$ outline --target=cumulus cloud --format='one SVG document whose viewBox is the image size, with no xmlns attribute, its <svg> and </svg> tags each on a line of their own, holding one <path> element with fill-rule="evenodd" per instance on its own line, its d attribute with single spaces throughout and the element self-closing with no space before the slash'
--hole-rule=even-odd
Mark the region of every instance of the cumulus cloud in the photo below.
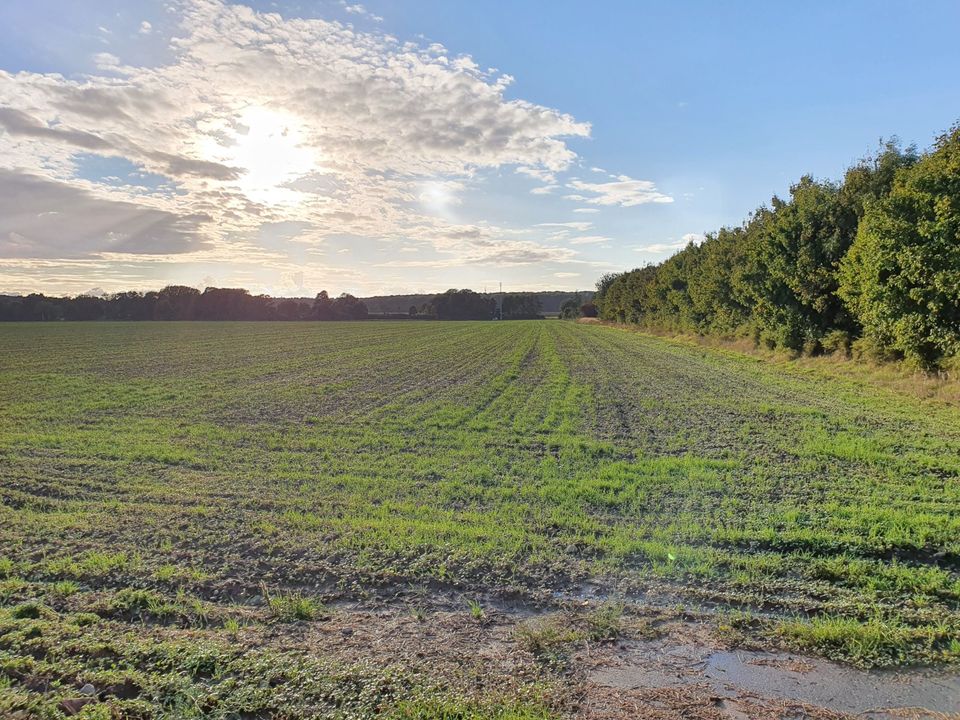
<svg viewBox="0 0 960 720">
<path fill-rule="evenodd" d="M 92 133 L 55 127 L 50 127 L 24 112 L 14 108 L 0 107 L 0 126 L 12 136 L 39 138 L 63 143 L 87 150 L 112 150 L 110 144 L 106 141 Z"/>
<path fill-rule="evenodd" d="M 634 248 L 634 251 L 648 253 L 661 253 L 668 252 L 672 250 L 682 249 L 687 243 L 657 243 Z"/>
<path fill-rule="evenodd" d="M 568 222 L 552 222 L 538 223 L 536 227 L 561 228 L 570 229 L 580 231 L 584 231 L 593 227 L 593 223 L 586 221 L 570 221 Z"/>
<path fill-rule="evenodd" d="M 674 251 L 682 249 L 692 243 L 697 245 L 703 241 L 705 236 L 699 233 L 687 233 L 681 237 L 681 241 L 670 243 L 656 243 L 637 247 L 633 249 L 638 252 L 651 253 L 662 253 Z"/>
<path fill-rule="evenodd" d="M 370 13 L 366 7 L 361 4 L 348 4 L 345 0 L 341 0 L 340 4 L 348 14 L 352 14 L 362 16 L 366 16 L 376 22 L 383 22 L 383 17 Z"/>
<path fill-rule="evenodd" d="M 203 249 L 206 245 L 200 230 L 209 217 L 193 215 L 184 216 L 131 203 L 100 198 L 83 189 L 33 175 L 0 169 L 0 256 L 11 258 L 66 258 L 87 256 L 107 252 L 136 254 L 181 253 Z"/>
<path fill-rule="evenodd" d="M 506 166 L 542 184 L 532 194 L 547 194 L 562 186 L 558 176 L 579 160 L 567 141 L 590 136 L 590 125 L 558 110 L 504 95 L 513 78 L 480 68 L 470 57 L 453 55 L 441 45 L 424 47 L 334 21 L 284 17 L 217 0 L 172 0 L 181 24 L 169 40 L 170 60 L 159 67 L 132 67 L 108 52 L 94 57 L 98 71 L 90 75 L 0 72 L 0 169 L 4 174 L 0 240 L 4 256 L 48 261 L 93 255 L 118 261 L 135 254 L 145 262 L 184 261 L 197 255 L 293 272 L 283 251 L 257 247 L 256 230 L 271 223 L 298 222 L 308 227 L 296 242 L 315 247 L 334 237 L 374 238 L 400 246 L 412 240 L 439 257 L 422 262 L 519 265 L 540 262 L 578 262 L 575 250 L 516 239 L 515 232 L 492 225 L 463 223 L 458 196 Z M 80 157 L 90 155 L 127 160 L 143 173 L 170 177 L 176 192 L 152 193 L 80 173 Z M 588 205 L 623 205 L 670 201 L 651 184 L 623 177 L 607 183 L 570 182 Z M 343 4 L 348 14 L 376 20 L 363 5 Z M 162 31 L 144 20 L 139 31 L 159 35 Z M 27 198 L 18 212 L 8 198 Z M 583 232 L 589 224 L 564 228 Z"/>
<path fill-rule="evenodd" d="M 241 171 L 217 163 L 158 151 L 145 150 L 134 143 L 119 137 L 112 142 L 90 132 L 57 126 L 51 127 L 26 113 L 13 108 L 0 108 L 0 127 L 12 136 L 34 138 L 61 143 L 81 149 L 106 153 L 154 162 L 157 169 L 172 177 L 193 175 L 204 178 L 224 180 L 236 179 Z"/>
<path fill-rule="evenodd" d="M 120 58 L 103 52 L 94 59 L 104 75 L 77 76 L 0 71 L 0 168 L 24 170 L 22 177 L 45 178 L 86 193 L 91 200 L 116 203 L 104 217 L 117 218 L 124 203 L 147 202 L 158 218 L 211 217 L 191 230 L 236 258 L 260 257 L 241 240 L 265 223 L 296 221 L 310 224 L 315 242 L 337 234 L 399 241 L 413 238 L 433 243 L 437 251 L 490 262 L 524 262 L 533 257 L 563 258 L 557 249 L 536 250 L 488 227 L 450 244 L 447 231 L 456 218 L 429 205 L 455 206 L 455 191 L 445 198 L 421 197 L 425 182 L 451 188 L 506 165 L 543 182 L 551 179 L 577 159 L 565 139 L 589 136 L 591 126 L 559 111 L 503 95 L 513 78 L 481 70 L 469 57 L 451 57 L 443 46 L 425 48 L 327 20 L 286 18 L 215 0 L 176 0 L 181 25 L 170 40 L 173 60 L 156 68 L 125 66 Z M 77 177 L 78 152 L 127 159 L 145 172 L 168 176 L 177 182 L 177 194 L 138 199 L 122 188 L 100 187 L 95 197 L 87 192 L 94 179 Z M 128 231 L 122 251 L 160 253 L 200 246 L 183 240 L 166 242 Z M 39 235 L 27 245 L 18 240 L 18 253 L 38 246 Z M 369 14 L 364 7 L 344 5 L 351 15 Z M 498 241 L 496 252 L 472 244 Z M 49 258 L 54 250 L 34 250 Z M 156 32 L 146 21 L 140 29 Z"/>
<path fill-rule="evenodd" d="M 452 257 L 417 260 L 396 260 L 380 263 L 378 267 L 407 268 L 449 268 L 473 265 L 519 266 L 553 262 L 562 263 L 573 261 L 576 253 L 570 249 L 546 246 L 528 241 L 492 241 L 463 248 Z"/>
<path fill-rule="evenodd" d="M 556 178 L 555 174 L 542 168 L 534 167 L 521 166 L 516 168 L 515 172 L 541 181 L 547 184 L 552 184 L 556 183 Z"/>
<path fill-rule="evenodd" d="M 555 185 L 548 185 L 535 187 L 530 190 L 530 193 L 536 195 L 545 195 L 550 194 L 555 190 L 559 189 L 559 185 L 553 184 Z"/>
<path fill-rule="evenodd" d="M 572 245 L 579 245 L 598 244 L 608 242 L 612 239 L 605 236 L 593 235 L 588 236 L 581 236 L 569 239 L 569 243 Z"/>
<path fill-rule="evenodd" d="M 576 179 L 568 183 L 567 187 L 579 193 L 566 196 L 567 199 L 605 206 L 615 206 L 630 207 L 650 203 L 673 203 L 673 198 L 659 191 L 652 181 L 642 180 L 637 180 L 625 175 L 619 175 L 609 182 L 592 183 Z"/>
</svg>

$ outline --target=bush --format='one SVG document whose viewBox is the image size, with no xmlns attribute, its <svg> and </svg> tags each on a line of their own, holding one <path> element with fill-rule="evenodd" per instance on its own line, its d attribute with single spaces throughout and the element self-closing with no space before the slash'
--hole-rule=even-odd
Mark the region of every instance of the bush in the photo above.
<svg viewBox="0 0 960 720">
<path fill-rule="evenodd" d="M 802 346 L 802 354 L 809 357 L 813 357 L 821 354 L 823 350 L 823 347 L 819 339 L 807 339 Z"/>
<path fill-rule="evenodd" d="M 897 172 L 893 188 L 887 197 L 867 204 L 855 241 L 841 264 L 839 293 L 864 329 L 864 335 L 885 348 L 896 351 L 918 365 L 929 367 L 936 365 L 942 358 L 960 354 L 960 195 L 960 129 L 960 124 L 938 140 L 934 150 L 920 159 L 914 166 Z"/>
<path fill-rule="evenodd" d="M 835 355 L 840 355 L 847 358 L 851 357 L 852 338 L 849 332 L 842 330 L 835 330 L 826 334 L 821 341 L 822 348 L 825 353 Z"/>
<path fill-rule="evenodd" d="M 889 362 L 899 359 L 899 354 L 871 337 L 864 337 L 858 339 L 851 344 L 851 356 L 857 360 L 867 360 L 877 362 Z"/>
</svg>

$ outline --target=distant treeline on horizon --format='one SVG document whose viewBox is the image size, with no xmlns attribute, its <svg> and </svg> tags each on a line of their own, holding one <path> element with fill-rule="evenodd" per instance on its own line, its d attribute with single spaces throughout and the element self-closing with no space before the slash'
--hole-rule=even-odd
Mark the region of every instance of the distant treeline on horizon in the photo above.
<svg viewBox="0 0 960 720">
<path fill-rule="evenodd" d="M 346 293 L 332 299 L 325 290 L 313 298 L 276 298 L 266 295 L 252 295 L 245 289 L 208 287 L 202 292 L 193 287 L 172 285 L 157 291 L 129 291 L 100 296 L 50 297 L 39 293 L 22 296 L 0 295 L 0 321 L 65 321 L 233 320 L 330 321 L 375 319 L 474 320 L 543 318 L 547 313 L 579 318 L 583 307 L 591 314 L 589 300 L 593 293 L 554 292 L 494 294 L 452 289 L 437 295 L 381 296 L 365 300 Z M 550 303 L 551 310 L 544 310 L 544 295 Z"/>
<path fill-rule="evenodd" d="M 876 156 L 865 158 L 848 169 L 841 182 L 819 181 L 807 175 L 791 188 L 789 199 L 773 198 L 769 206 L 760 206 L 742 225 L 710 233 L 700 245 L 693 244 L 659 264 L 601 277 L 594 299 L 602 319 L 666 330 L 726 336 L 748 336 L 760 345 L 813 355 L 826 352 L 880 359 L 904 359 L 919 367 L 960 367 L 960 128 L 959 124 L 938 139 L 931 150 L 920 154 L 913 146 L 902 150 L 895 140 L 884 144 Z"/>
</svg>

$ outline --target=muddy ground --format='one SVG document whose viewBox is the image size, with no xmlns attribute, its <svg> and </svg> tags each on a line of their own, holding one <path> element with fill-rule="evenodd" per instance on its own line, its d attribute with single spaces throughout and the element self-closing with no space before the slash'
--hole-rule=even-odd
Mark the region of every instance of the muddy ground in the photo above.
<svg viewBox="0 0 960 720">
<path fill-rule="evenodd" d="M 596 719 L 647 718 L 670 719 L 917 718 L 960 718 L 960 673 L 950 669 L 865 670 L 758 644 L 728 629 L 708 612 L 680 611 L 644 605 L 625 605 L 608 637 L 591 639 L 588 618 L 604 606 L 578 600 L 541 608 L 485 600 L 480 618 L 452 598 L 442 604 L 422 604 L 415 594 L 406 600 L 377 603 L 340 602 L 319 622 L 250 627 L 242 632 L 239 641 L 310 655 L 333 657 L 348 663 L 370 662 L 381 667 L 398 663 L 485 693 L 515 694 L 524 683 L 538 679 L 550 687 L 551 704 L 563 714 Z M 553 628 L 562 632 L 560 638 L 550 635 Z"/>
</svg>

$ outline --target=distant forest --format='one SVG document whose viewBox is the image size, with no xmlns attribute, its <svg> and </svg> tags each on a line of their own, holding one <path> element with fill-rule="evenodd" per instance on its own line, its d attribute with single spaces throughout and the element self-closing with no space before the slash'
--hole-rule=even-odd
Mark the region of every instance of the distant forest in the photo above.
<svg viewBox="0 0 960 720">
<path fill-rule="evenodd" d="M 818 181 L 807 175 L 791 188 L 789 199 L 773 198 L 769 206 L 761 206 L 740 226 L 720 229 L 661 263 L 601 278 L 595 300 L 602 319 L 666 330 L 728 336 L 751 336 L 757 344 L 813 355 L 826 352 L 881 359 L 905 359 L 918 367 L 957 367 L 960 362 L 960 124 L 939 138 L 925 154 L 889 141 L 875 154 L 849 167 L 841 182 Z"/>
<path fill-rule="evenodd" d="M 0 296 L 0 321 L 193 320 L 239 320 L 326 321 L 376 319 L 458 320 L 531 319 L 543 318 L 547 314 L 578 317 L 582 314 L 595 314 L 588 300 L 593 293 L 576 294 L 567 292 L 494 294 L 452 289 L 437 295 L 392 296 L 363 299 L 345 293 L 332 299 L 325 290 L 313 298 L 275 298 L 265 295 L 252 295 L 245 289 L 207 287 L 203 292 L 188 286 L 168 286 L 161 290 L 147 292 L 129 291 L 102 296 L 50 297 L 38 294 L 23 296 Z"/>
<path fill-rule="evenodd" d="M 410 294 L 408 295 L 395 295 L 377 296 L 362 298 L 370 313 L 407 313 L 410 307 L 422 308 L 432 303 L 435 296 L 428 294 Z M 534 297 L 540 301 L 541 306 L 540 313 L 550 316 L 561 314 L 561 305 L 571 299 L 575 294 L 568 291 L 540 291 L 538 292 L 506 293 L 506 296 Z M 578 293 L 584 303 L 589 302 L 595 294 L 591 291 L 582 291 Z M 500 297 L 500 293 L 477 293 L 477 295 L 496 300 Z"/>
</svg>

